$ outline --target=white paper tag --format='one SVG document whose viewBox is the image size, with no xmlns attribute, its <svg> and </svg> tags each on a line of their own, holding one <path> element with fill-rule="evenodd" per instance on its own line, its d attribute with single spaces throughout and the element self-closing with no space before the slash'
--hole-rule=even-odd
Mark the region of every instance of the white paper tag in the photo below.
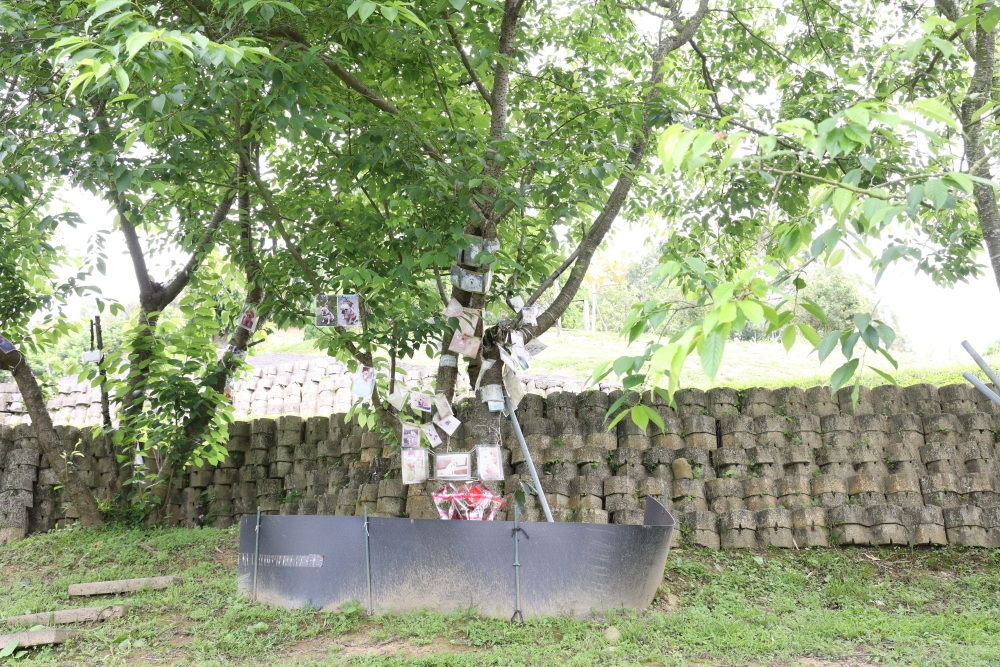
<svg viewBox="0 0 1000 667">
<path fill-rule="evenodd" d="M 479 373 L 475 384 L 474 391 L 478 391 L 483 377 L 486 371 L 493 367 L 495 360 L 491 359 L 483 359 L 481 365 Z"/>
<path fill-rule="evenodd" d="M 460 420 L 453 416 L 443 417 L 444 418 L 435 417 L 434 422 L 438 426 L 446 433 L 450 436 L 454 434 L 457 429 L 461 424 Z"/>
<path fill-rule="evenodd" d="M 504 384 L 515 410 L 524 396 L 524 391 L 518 378 L 515 372 L 506 367 L 503 377 Z"/>
<path fill-rule="evenodd" d="M 453 367 L 457 368 L 458 364 L 458 358 L 456 355 L 446 354 L 442 354 L 440 361 L 440 367 Z"/>
<path fill-rule="evenodd" d="M 453 411 L 447 398 L 444 393 L 437 393 L 434 398 L 434 402 L 437 409 L 437 418 L 444 418 L 453 415 Z"/>
<path fill-rule="evenodd" d="M 409 392 L 401 389 L 398 389 L 386 396 L 386 400 L 398 411 L 402 410 L 407 400 Z"/>
<path fill-rule="evenodd" d="M 512 308 L 517 311 L 523 310 L 524 305 L 524 301 L 522 297 L 518 296 L 515 296 L 510 299 L 509 303 Z"/>
<path fill-rule="evenodd" d="M 531 357 L 537 356 L 548 347 L 538 339 L 533 339 L 523 346 L 525 350 Z"/>
</svg>

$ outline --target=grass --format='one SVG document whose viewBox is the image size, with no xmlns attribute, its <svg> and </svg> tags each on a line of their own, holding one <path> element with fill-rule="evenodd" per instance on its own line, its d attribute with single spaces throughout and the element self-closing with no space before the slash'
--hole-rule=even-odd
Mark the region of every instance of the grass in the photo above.
<svg viewBox="0 0 1000 667">
<path fill-rule="evenodd" d="M 58 530 L 0 548 L 0 609 L 3 616 L 81 606 L 127 603 L 133 605 L 127 618 L 81 627 L 80 634 L 61 647 L 19 652 L 12 665 L 351 665 L 355 667 L 521 665 L 635 665 L 906 665 L 965 667 L 997 664 L 1000 659 L 1000 550 L 844 549 L 751 552 L 673 551 L 654 608 L 638 614 L 615 614 L 594 622 L 560 618 L 532 618 L 523 626 L 462 613 L 447 615 L 425 612 L 367 618 L 358 606 L 336 612 L 288 611 L 251 603 L 236 592 L 237 535 L 234 530 L 134 529 L 112 526 L 100 530 Z M 182 583 L 170 589 L 94 599 L 67 599 L 66 588 L 70 583 L 167 574 L 181 575 Z M 605 632 L 613 624 L 622 637 L 609 643 Z"/>
<path fill-rule="evenodd" d="M 757 386 L 772 388 L 794 386 L 806 388 L 829 383 L 830 374 L 844 361 L 838 351 L 821 365 L 811 347 L 804 344 L 796 345 L 788 354 L 779 343 L 731 341 L 726 344 L 725 357 L 713 384 L 702 371 L 699 358 L 695 354 L 685 364 L 682 377 L 683 386 L 705 388 L 724 386 L 742 388 Z M 560 335 L 551 330 L 541 338 L 549 347 L 534 360 L 530 373 L 535 374 L 549 374 L 585 379 L 600 365 L 619 356 L 640 354 L 646 341 L 642 340 L 629 347 L 617 334 L 571 330 L 563 330 Z M 966 363 L 928 363 L 919 354 L 903 352 L 896 355 L 900 370 L 892 374 L 902 386 L 919 383 L 942 385 L 965 382 L 961 375 L 965 371 L 972 371 L 984 381 L 986 377 L 971 360 Z M 268 341 L 260 346 L 260 353 L 277 352 L 300 354 L 318 354 L 313 341 L 304 341 L 300 330 L 289 330 L 274 333 Z M 885 384 L 885 380 L 868 370 L 862 377 L 862 382 L 870 387 Z M 431 367 L 437 364 L 422 353 L 408 362 Z M 879 370 L 892 371 L 890 366 L 882 357 L 868 358 Z M 996 366 L 1000 359 L 991 358 L 990 363 Z"/>
</svg>

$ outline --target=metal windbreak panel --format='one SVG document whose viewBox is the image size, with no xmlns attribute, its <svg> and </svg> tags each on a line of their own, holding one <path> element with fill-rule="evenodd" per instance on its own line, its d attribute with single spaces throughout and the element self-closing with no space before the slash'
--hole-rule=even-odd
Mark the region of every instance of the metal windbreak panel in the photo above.
<svg viewBox="0 0 1000 667">
<path fill-rule="evenodd" d="M 376 518 L 370 520 L 373 603 L 375 612 L 401 611 L 425 608 L 445 612 L 473 607 L 488 615 L 511 616 L 514 608 L 514 541 L 511 522 L 482 522 Z"/>
<path fill-rule="evenodd" d="M 517 607 L 514 565 L 515 538 L 519 547 L 521 612 L 525 615 L 540 614 L 585 617 L 611 609 L 642 609 L 650 604 L 662 579 L 675 521 L 660 504 L 647 498 L 645 526 L 561 523 L 525 523 L 516 538 L 513 522 L 482 522 L 369 518 L 371 601 L 369 597 L 364 518 L 360 517 L 308 516 L 262 516 L 257 573 L 257 599 L 293 609 L 308 604 L 330 610 L 354 599 L 378 613 L 428 608 L 440 612 L 474 608 L 484 615 L 510 618 Z M 239 591 L 250 594 L 253 590 L 255 516 L 242 518 L 239 563 Z"/>
<path fill-rule="evenodd" d="M 367 580 L 365 554 L 364 519 L 360 517 L 320 516 L 262 516 L 257 571 L 257 599 L 282 607 L 297 608 L 310 604 L 321 609 L 335 608 L 352 600 L 367 604 Z M 239 590 L 252 595 L 255 516 L 246 516 L 240 522 Z"/>
</svg>

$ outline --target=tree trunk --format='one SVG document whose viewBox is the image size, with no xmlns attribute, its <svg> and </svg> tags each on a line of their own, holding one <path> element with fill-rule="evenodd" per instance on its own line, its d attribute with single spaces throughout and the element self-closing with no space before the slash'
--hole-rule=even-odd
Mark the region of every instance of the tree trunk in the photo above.
<svg viewBox="0 0 1000 667">
<path fill-rule="evenodd" d="M 63 451 L 46 406 L 42 392 L 25 358 L 18 351 L 6 354 L 0 354 L 0 367 L 12 373 L 19 389 L 43 451 L 71 503 L 78 512 L 82 525 L 89 527 L 102 525 L 104 521 L 93 493 L 77 475 L 71 474 L 63 457 Z"/>
<path fill-rule="evenodd" d="M 983 138 L 982 119 L 973 121 L 974 114 L 991 100 L 991 88 L 995 70 L 995 55 L 996 39 L 994 33 L 988 33 L 977 23 L 976 38 L 973 44 L 974 71 L 972 81 L 961 106 L 961 115 L 963 127 L 966 157 L 971 175 L 987 179 L 992 179 Z M 997 285 L 1000 291 L 1000 212 L 998 208 L 996 194 L 992 186 L 976 182 L 973 191 L 981 231 Z"/>
</svg>

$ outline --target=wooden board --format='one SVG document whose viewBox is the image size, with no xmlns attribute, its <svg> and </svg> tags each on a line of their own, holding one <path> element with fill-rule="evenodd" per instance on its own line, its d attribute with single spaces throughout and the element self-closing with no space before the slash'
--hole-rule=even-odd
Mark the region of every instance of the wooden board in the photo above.
<svg viewBox="0 0 1000 667">
<path fill-rule="evenodd" d="M 6 648 L 13 641 L 18 641 L 18 648 L 28 648 L 36 646 L 56 644 L 61 644 L 79 631 L 73 629 L 52 628 L 48 629 L 12 634 L 0 635 L 0 649 Z"/>
<path fill-rule="evenodd" d="M 127 593 L 148 589 L 161 589 L 166 588 L 180 581 L 180 577 L 167 576 L 149 578 L 120 580 L 75 584 L 68 586 L 68 595 L 73 596 L 82 596 Z"/>
<path fill-rule="evenodd" d="M 48 626 L 80 622 L 93 622 L 123 617 L 128 611 L 130 605 L 115 605 L 103 607 L 91 607 L 38 613 L 9 617 L 6 622 L 8 627 L 22 626 L 31 627 L 38 625 L 44 625 Z"/>
</svg>

